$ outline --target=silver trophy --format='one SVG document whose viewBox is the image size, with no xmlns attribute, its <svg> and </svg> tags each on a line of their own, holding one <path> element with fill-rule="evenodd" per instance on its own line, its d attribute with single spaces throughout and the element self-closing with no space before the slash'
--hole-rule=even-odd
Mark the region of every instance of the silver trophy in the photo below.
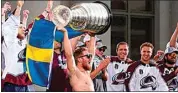
<svg viewBox="0 0 178 93">
<path fill-rule="evenodd" d="M 55 25 L 62 24 L 64 26 L 68 25 L 69 26 L 73 29 L 75 30 L 88 31 L 89 31 L 96 34 L 102 34 L 106 32 L 110 26 L 111 24 L 112 19 L 112 15 L 110 10 L 107 5 L 101 2 L 96 2 L 92 3 L 83 3 L 77 4 L 73 6 L 69 9 L 69 8 L 63 5 L 60 5 L 54 8 L 52 12 L 53 14 L 53 18 L 52 20 Z"/>
</svg>

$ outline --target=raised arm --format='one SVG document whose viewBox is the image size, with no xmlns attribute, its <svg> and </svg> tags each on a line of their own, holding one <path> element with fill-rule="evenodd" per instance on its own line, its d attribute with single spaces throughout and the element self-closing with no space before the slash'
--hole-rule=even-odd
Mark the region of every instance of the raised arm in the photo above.
<svg viewBox="0 0 178 93">
<path fill-rule="evenodd" d="M 48 15 L 48 19 L 51 20 L 51 10 L 53 6 L 53 1 L 52 0 L 48 0 L 46 9 L 44 11 L 42 14 L 44 17 L 45 19 Z"/>
<path fill-rule="evenodd" d="M 172 36 L 171 35 L 170 43 L 170 47 L 175 47 L 176 48 L 177 47 L 176 44 L 178 36 L 178 22 L 175 30 Z"/>
<path fill-rule="evenodd" d="M 153 59 L 155 62 L 160 61 L 163 59 L 164 55 L 164 51 L 160 50 L 158 50 L 156 54 L 153 58 Z M 158 65 L 158 64 L 157 63 L 157 65 Z"/>
<path fill-rule="evenodd" d="M 75 61 L 73 55 L 72 49 L 70 41 L 68 37 L 68 33 L 66 29 L 64 27 L 58 26 L 57 25 L 57 29 L 63 32 L 64 34 L 64 42 L 63 40 L 64 44 L 64 48 L 65 54 L 67 61 L 66 59 L 67 65 L 67 67 L 71 75 L 72 74 L 73 74 L 76 69 L 76 66 Z"/>
<path fill-rule="evenodd" d="M 93 56 L 94 58 L 95 52 L 95 44 L 96 46 L 95 42 L 96 44 L 96 39 L 94 34 L 88 34 L 90 35 L 90 39 L 89 43 L 90 41 L 89 48 L 89 54 L 90 52 Z"/>
<path fill-rule="evenodd" d="M 90 35 L 89 48 L 88 46 L 89 52 L 90 53 L 92 54 L 92 58 L 90 64 L 92 68 L 93 61 L 95 54 L 95 50 L 96 46 L 95 48 L 96 42 L 95 34 L 91 33 L 87 33 Z"/>
<path fill-rule="evenodd" d="M 11 6 L 9 2 L 6 2 L 2 8 L 1 12 L 1 16 L 5 16 L 6 12 L 11 10 Z"/>
<path fill-rule="evenodd" d="M 29 11 L 30 10 L 24 10 L 23 13 L 23 18 L 22 23 L 25 28 L 26 28 L 27 22 Z"/>
<path fill-rule="evenodd" d="M 9 12 L 11 10 L 11 6 L 9 2 L 6 2 L 1 10 L 1 14 L 2 18 L 1 16 L 2 20 L 1 22 L 5 22 L 5 16 L 8 10 Z"/>
<path fill-rule="evenodd" d="M 20 0 L 18 0 L 17 3 L 17 7 L 12 15 L 10 16 L 9 17 L 6 21 L 6 23 L 5 21 L 2 25 L 2 34 L 4 37 L 4 41 L 5 39 L 7 46 L 9 44 L 10 45 L 13 41 L 14 43 L 15 38 L 17 38 L 18 32 L 19 31 L 15 30 L 16 27 L 17 29 L 20 24 L 20 17 L 21 9 L 24 3 L 24 1 Z M 13 28 L 15 29 L 12 29 Z M 10 37 L 12 38 L 9 38 Z"/>
<path fill-rule="evenodd" d="M 17 3 L 17 7 L 15 11 L 15 15 L 14 13 L 15 16 L 20 16 L 20 13 L 22 8 L 24 4 L 24 1 L 22 0 L 18 0 Z"/>
<path fill-rule="evenodd" d="M 79 41 L 81 36 L 76 36 L 78 37 L 71 38 L 70 40 L 72 47 L 72 48 L 73 53 L 75 49 L 78 41 Z"/>
<path fill-rule="evenodd" d="M 46 18 L 49 14 L 51 10 L 53 5 L 53 1 L 52 0 L 48 0 L 47 5 L 47 6 L 43 12 L 39 15 L 37 17 L 42 19 Z M 33 26 L 34 22 L 34 20 L 28 25 L 27 29 L 30 31 Z"/>
</svg>

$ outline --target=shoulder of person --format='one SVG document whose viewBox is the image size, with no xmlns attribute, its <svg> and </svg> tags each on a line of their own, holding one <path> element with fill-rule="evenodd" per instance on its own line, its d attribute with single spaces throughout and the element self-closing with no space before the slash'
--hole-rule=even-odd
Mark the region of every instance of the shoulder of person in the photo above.
<svg viewBox="0 0 178 93">
<path fill-rule="evenodd" d="M 113 61 L 119 62 L 120 61 L 118 57 L 119 56 L 111 56 L 111 62 L 115 62 Z"/>
<path fill-rule="evenodd" d="M 127 71 L 134 72 L 135 70 L 141 63 L 140 61 L 135 61 L 128 67 Z"/>
<path fill-rule="evenodd" d="M 128 64 L 133 64 L 131 63 L 137 62 L 129 58 L 127 58 L 126 61 Z"/>
</svg>

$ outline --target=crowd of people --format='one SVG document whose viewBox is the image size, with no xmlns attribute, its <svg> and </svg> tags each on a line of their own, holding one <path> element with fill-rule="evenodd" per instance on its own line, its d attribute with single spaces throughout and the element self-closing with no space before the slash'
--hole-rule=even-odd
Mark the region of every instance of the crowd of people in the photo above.
<svg viewBox="0 0 178 93">
<path fill-rule="evenodd" d="M 90 33 L 93 31 L 88 31 L 82 35 L 69 39 L 67 29 L 65 29 L 63 25 L 56 25 L 56 29 L 62 32 L 64 36 L 62 42 L 54 41 L 53 58 L 51 63 L 52 67 L 49 77 L 50 77 L 48 85 L 45 91 L 56 92 L 85 91 L 94 91 L 99 92 L 114 91 L 118 91 L 122 92 L 127 91 L 178 91 L 178 46 L 177 42 L 178 36 L 178 22 L 177 26 L 169 42 L 166 47 L 165 51 L 160 50 L 159 49 L 155 55 L 153 54 L 154 46 L 151 42 L 143 42 L 140 46 L 140 59 L 134 60 L 128 57 L 129 51 L 129 46 L 127 42 L 119 42 L 116 47 L 116 52 L 117 56 L 105 55 L 105 50 L 107 50 L 107 46 L 103 44 L 103 41 L 94 33 Z M 1 12 L 2 19 L 1 23 L 2 27 L 1 34 L 2 32 L 1 41 L 2 48 L 1 55 L 1 91 L 8 92 L 26 92 L 35 91 L 33 87 L 33 83 L 28 76 L 26 72 L 25 61 L 26 45 L 28 41 L 28 37 L 33 26 L 34 21 L 27 26 L 28 16 L 30 12 L 27 10 L 23 10 L 23 19 L 24 20 L 20 21 L 20 16 L 24 2 L 23 0 L 18 0 L 16 9 L 11 13 L 11 6 L 9 2 L 6 2 L 3 7 Z M 49 0 L 46 8 L 39 17 L 51 21 L 52 15 L 51 10 L 53 5 L 53 1 Z M 152 54 L 154 56 L 152 59 Z"/>
</svg>

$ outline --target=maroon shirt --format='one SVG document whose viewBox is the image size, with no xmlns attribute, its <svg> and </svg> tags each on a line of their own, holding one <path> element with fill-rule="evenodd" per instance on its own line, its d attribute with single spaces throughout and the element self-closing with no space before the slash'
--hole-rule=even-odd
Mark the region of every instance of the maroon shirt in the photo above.
<svg viewBox="0 0 178 93">
<path fill-rule="evenodd" d="M 54 52 L 53 58 L 53 62 L 52 67 L 51 76 L 50 80 L 51 80 L 49 88 L 47 91 L 54 92 L 71 92 L 72 90 L 72 89 L 69 82 L 69 78 L 68 71 L 66 67 L 66 59 L 64 55 L 64 52 L 60 53 L 62 54 L 60 55 Z M 62 55 L 62 59 L 61 57 Z"/>
</svg>

